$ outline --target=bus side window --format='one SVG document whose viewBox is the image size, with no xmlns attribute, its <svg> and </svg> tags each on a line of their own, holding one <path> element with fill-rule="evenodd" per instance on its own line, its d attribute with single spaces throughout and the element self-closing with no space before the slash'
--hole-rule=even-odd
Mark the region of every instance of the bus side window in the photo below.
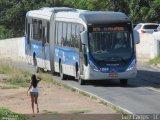
<svg viewBox="0 0 160 120">
<path fill-rule="evenodd" d="M 32 19 L 33 29 L 33 40 L 37 40 L 38 36 L 38 27 L 37 20 L 35 18 L 33 21 Z"/>
<path fill-rule="evenodd" d="M 77 42 L 77 47 L 78 47 L 82 46 L 80 44 L 80 25 L 78 23 L 76 26 L 76 33 L 75 37 Z M 81 49 L 80 48 L 80 50 L 81 50 Z"/>
<path fill-rule="evenodd" d="M 30 32 L 31 34 L 30 28 L 30 24 L 28 24 L 27 29 L 27 41 L 28 45 L 30 41 L 30 35 L 31 37 Z"/>
<path fill-rule="evenodd" d="M 30 28 L 29 33 L 29 39 L 32 40 L 33 40 L 33 24 L 29 24 L 29 30 Z"/>
<path fill-rule="evenodd" d="M 42 41 L 43 45 L 45 45 L 47 41 L 47 27 L 45 26 L 43 27 L 42 38 L 43 40 Z"/>
<path fill-rule="evenodd" d="M 49 37 L 50 29 L 49 22 L 47 22 L 47 36 L 46 40 L 47 38 L 47 43 L 49 43 Z"/>
<path fill-rule="evenodd" d="M 67 25 L 64 21 L 63 24 L 63 33 L 62 38 L 63 44 L 64 46 L 68 46 L 68 43 L 66 38 L 67 34 L 66 36 L 67 32 Z"/>
<path fill-rule="evenodd" d="M 62 22 L 59 22 L 58 29 L 58 45 L 62 45 L 63 47 L 62 38 Z"/>
<path fill-rule="evenodd" d="M 58 22 L 56 22 L 56 33 L 55 40 L 55 44 L 58 44 Z"/>
<path fill-rule="evenodd" d="M 71 38 L 71 29 L 72 31 L 71 25 L 72 24 L 68 23 L 67 28 L 67 39 L 68 47 L 72 47 Z"/>
<path fill-rule="evenodd" d="M 76 28 L 76 24 L 72 24 L 72 28 L 71 41 L 72 47 L 76 47 L 75 48 L 77 47 L 77 43 L 75 38 Z"/>
<path fill-rule="evenodd" d="M 41 41 L 42 41 L 42 21 L 40 19 L 38 22 L 38 40 Z"/>
</svg>

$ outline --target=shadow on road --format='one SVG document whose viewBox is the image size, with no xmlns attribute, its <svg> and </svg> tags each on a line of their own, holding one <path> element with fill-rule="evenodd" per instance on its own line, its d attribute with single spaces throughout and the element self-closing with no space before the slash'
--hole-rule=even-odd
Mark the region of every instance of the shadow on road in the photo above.
<svg viewBox="0 0 160 120">
<path fill-rule="evenodd" d="M 118 80 L 97 80 L 95 81 L 88 81 L 87 80 L 86 85 L 91 85 L 97 87 L 133 87 L 129 85 L 124 85 L 120 84 L 120 81 Z"/>
<path fill-rule="evenodd" d="M 118 80 L 102 80 L 86 81 L 86 85 L 84 86 L 91 85 L 97 87 L 131 87 L 129 88 L 133 87 L 131 88 L 136 87 L 147 87 L 160 88 L 160 72 L 148 71 L 142 70 L 138 70 L 138 73 L 136 78 L 134 79 L 130 79 L 129 78 L 128 83 L 129 84 L 125 85 L 120 84 L 120 80 L 116 79 Z M 69 81 L 76 81 L 78 80 L 74 80 L 73 78 L 70 78 Z"/>
<path fill-rule="evenodd" d="M 160 88 L 160 72 L 156 71 L 150 71 L 142 70 L 138 70 L 137 78 L 132 81 L 137 83 L 136 86 L 141 87 L 149 87 Z"/>
</svg>

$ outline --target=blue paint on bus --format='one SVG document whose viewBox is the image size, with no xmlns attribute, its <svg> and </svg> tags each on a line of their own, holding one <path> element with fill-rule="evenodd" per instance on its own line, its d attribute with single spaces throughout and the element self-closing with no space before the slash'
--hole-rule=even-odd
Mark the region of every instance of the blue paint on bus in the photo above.
<svg viewBox="0 0 160 120">
<path fill-rule="evenodd" d="M 32 56 L 35 51 L 36 54 L 36 58 L 42 58 L 42 42 L 36 41 L 31 41 L 31 52 Z"/>
<path fill-rule="evenodd" d="M 36 54 L 36 58 L 42 58 L 42 42 L 38 41 L 31 41 L 31 52 L 32 56 L 35 51 Z M 46 44 L 45 47 L 45 58 L 46 60 L 50 60 L 50 54 L 49 49 L 50 51 L 49 46 L 49 44 Z"/>
<path fill-rule="evenodd" d="M 45 56 L 46 60 L 50 60 L 50 51 L 49 44 L 46 44 L 45 47 Z"/>
<path fill-rule="evenodd" d="M 71 65 L 71 66 L 75 65 L 76 61 L 78 64 L 78 66 L 80 61 L 79 58 L 79 52 L 76 50 L 71 49 L 62 47 L 57 47 L 56 45 L 55 50 L 54 58 L 55 62 L 59 62 L 60 59 L 62 63 L 62 64 Z"/>
<path fill-rule="evenodd" d="M 135 56 L 134 54 L 128 64 L 119 66 L 106 66 L 108 65 L 101 67 L 97 64 L 96 63 L 93 59 L 89 53 L 88 54 L 89 57 L 88 58 L 89 63 L 91 61 L 102 73 L 106 73 L 119 72 L 117 73 L 121 72 L 125 72 L 135 58 Z"/>
</svg>

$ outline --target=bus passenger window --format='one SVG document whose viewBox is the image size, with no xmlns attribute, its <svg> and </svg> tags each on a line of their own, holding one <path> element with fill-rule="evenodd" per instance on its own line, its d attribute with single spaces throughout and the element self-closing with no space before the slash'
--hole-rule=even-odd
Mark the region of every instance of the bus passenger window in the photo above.
<svg viewBox="0 0 160 120">
<path fill-rule="evenodd" d="M 37 40 L 38 38 L 38 27 L 37 20 L 35 18 L 33 21 L 33 40 Z"/>
<path fill-rule="evenodd" d="M 62 22 L 59 22 L 58 29 L 58 45 L 62 45 L 63 47 L 62 38 Z"/>
<path fill-rule="evenodd" d="M 71 41 L 72 47 L 77 47 L 77 43 L 75 37 L 76 29 L 76 25 L 74 24 L 72 24 L 72 28 Z"/>
<path fill-rule="evenodd" d="M 68 24 L 67 31 L 67 41 L 68 47 L 72 47 L 71 42 L 71 24 Z"/>
<path fill-rule="evenodd" d="M 45 27 L 43 27 L 43 43 L 44 45 L 47 41 L 47 28 Z"/>
<path fill-rule="evenodd" d="M 28 37 L 27 41 L 28 45 L 31 39 L 31 26 L 30 28 L 31 24 L 28 24 L 27 29 L 27 39 Z"/>
<path fill-rule="evenodd" d="M 56 22 L 56 31 L 55 40 L 55 44 L 58 44 L 58 22 Z"/>
<path fill-rule="evenodd" d="M 49 43 L 49 35 L 50 31 L 49 22 L 47 22 L 47 43 Z"/>
<path fill-rule="evenodd" d="M 30 40 L 33 40 L 33 24 L 29 24 L 30 28 L 30 34 L 29 32 L 30 36 Z"/>
<path fill-rule="evenodd" d="M 65 23 L 63 23 L 63 37 L 62 35 L 63 44 L 64 46 L 68 46 L 66 37 L 67 35 L 66 36 L 67 32 L 67 24 Z"/>
<path fill-rule="evenodd" d="M 42 39 L 42 21 L 40 19 L 38 22 L 38 40 L 41 41 Z"/>
<path fill-rule="evenodd" d="M 78 47 L 79 47 L 81 42 L 80 41 L 80 25 L 78 23 L 76 26 L 76 33 L 75 38 L 78 44 L 77 48 Z"/>
</svg>

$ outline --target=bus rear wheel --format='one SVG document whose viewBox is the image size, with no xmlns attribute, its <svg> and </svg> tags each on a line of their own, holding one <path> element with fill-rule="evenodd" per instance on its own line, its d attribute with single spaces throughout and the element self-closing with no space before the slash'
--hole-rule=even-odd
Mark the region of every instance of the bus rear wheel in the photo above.
<svg viewBox="0 0 160 120">
<path fill-rule="evenodd" d="M 63 68 L 61 62 L 60 65 L 60 76 L 61 80 L 65 80 L 66 78 L 65 74 L 63 72 Z"/>
<path fill-rule="evenodd" d="M 75 72 L 74 79 L 78 79 L 79 81 L 79 74 L 78 69 L 78 65 L 76 63 L 75 68 Z"/>
<path fill-rule="evenodd" d="M 40 70 L 41 69 L 37 66 L 35 66 L 35 70 L 37 74 Z"/>
<path fill-rule="evenodd" d="M 120 84 L 123 85 L 127 85 L 128 83 L 128 79 L 120 79 Z"/>
<path fill-rule="evenodd" d="M 35 72 L 37 73 L 41 70 L 40 69 L 37 65 L 37 60 L 34 56 L 33 58 L 33 64 L 35 68 Z"/>
</svg>

